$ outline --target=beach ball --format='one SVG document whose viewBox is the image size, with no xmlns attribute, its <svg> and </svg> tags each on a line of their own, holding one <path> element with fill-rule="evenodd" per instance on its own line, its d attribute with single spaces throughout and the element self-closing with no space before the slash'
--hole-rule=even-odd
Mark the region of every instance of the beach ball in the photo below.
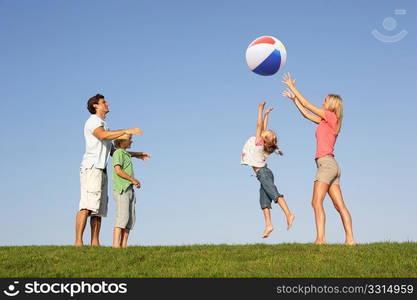
<svg viewBox="0 0 417 300">
<path fill-rule="evenodd" d="M 275 74 L 281 68 L 285 65 L 287 53 L 283 43 L 274 37 L 270 36 L 261 36 L 253 41 L 248 47 L 246 51 L 246 61 L 248 66 L 250 70 L 257 74 L 267 76 Z"/>
</svg>

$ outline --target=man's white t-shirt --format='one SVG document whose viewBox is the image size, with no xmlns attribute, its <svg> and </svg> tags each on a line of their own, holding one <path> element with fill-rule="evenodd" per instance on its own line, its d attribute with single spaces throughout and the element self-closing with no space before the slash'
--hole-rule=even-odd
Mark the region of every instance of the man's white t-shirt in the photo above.
<svg viewBox="0 0 417 300">
<path fill-rule="evenodd" d="M 81 168 L 90 168 L 94 167 L 100 169 L 105 169 L 112 148 L 112 144 L 111 140 L 103 140 L 99 139 L 93 135 L 93 131 L 98 127 L 102 127 L 106 130 L 109 130 L 105 121 L 101 118 L 95 114 L 92 114 L 86 122 L 84 128 L 84 133 L 86 148 L 81 164 Z"/>
</svg>

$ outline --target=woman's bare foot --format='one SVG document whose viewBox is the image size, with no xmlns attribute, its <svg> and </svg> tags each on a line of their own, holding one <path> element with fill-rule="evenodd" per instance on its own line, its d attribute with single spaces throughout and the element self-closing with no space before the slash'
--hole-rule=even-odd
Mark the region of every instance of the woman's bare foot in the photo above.
<svg viewBox="0 0 417 300">
<path fill-rule="evenodd" d="M 317 245 L 326 244 L 326 241 L 324 240 L 319 240 L 315 239 L 317 240 L 313 243 Z"/>
<path fill-rule="evenodd" d="M 291 214 L 288 218 L 287 216 L 287 230 L 289 230 L 292 226 L 292 224 L 295 218 L 295 217 L 296 216 Z"/>
<path fill-rule="evenodd" d="M 262 238 L 267 238 L 269 235 L 273 230 L 274 229 L 273 226 L 266 226 L 265 229 L 264 234 L 263 232 Z"/>
</svg>

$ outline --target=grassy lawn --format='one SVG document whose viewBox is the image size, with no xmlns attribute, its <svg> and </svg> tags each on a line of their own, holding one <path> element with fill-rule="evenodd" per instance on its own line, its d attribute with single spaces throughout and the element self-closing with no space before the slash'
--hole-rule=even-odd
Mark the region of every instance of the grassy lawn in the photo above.
<svg viewBox="0 0 417 300">
<path fill-rule="evenodd" d="M 71 246 L 20 246 L 0 247 L 0 277 L 56 277 L 63 278 L 86 277 L 156 277 L 160 278 L 177 277 L 187 278 L 196 277 L 222 278 L 267 277 L 417 277 L 417 243 L 375 243 L 350 246 L 332 244 L 316 246 L 312 244 L 246 245 L 203 245 L 181 246 L 132 246 L 125 249 L 115 249 L 108 247 L 88 247 L 78 248 Z"/>
</svg>

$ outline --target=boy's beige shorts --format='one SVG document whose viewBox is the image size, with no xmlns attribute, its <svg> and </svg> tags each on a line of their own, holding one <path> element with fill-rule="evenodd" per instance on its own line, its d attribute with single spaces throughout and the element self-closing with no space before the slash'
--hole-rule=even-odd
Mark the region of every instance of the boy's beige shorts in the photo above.
<svg viewBox="0 0 417 300">
<path fill-rule="evenodd" d="M 333 156 L 328 155 L 323 157 L 316 159 L 317 170 L 316 174 L 315 181 L 319 181 L 325 183 L 329 185 L 336 184 L 340 184 L 341 170 L 337 162 Z"/>
<path fill-rule="evenodd" d="M 108 191 L 107 175 L 103 169 L 98 169 L 93 167 L 91 168 L 80 168 L 80 179 L 81 195 L 79 205 L 79 210 L 86 209 L 92 211 L 91 216 L 107 217 L 108 198 L 107 189 Z"/>
<path fill-rule="evenodd" d="M 119 192 L 113 191 L 113 195 L 115 200 L 116 208 L 116 218 L 115 227 L 126 229 L 133 229 L 135 223 L 136 217 L 136 213 L 135 209 L 136 203 L 136 198 L 134 190 L 131 184 L 127 189 L 120 194 Z"/>
</svg>

